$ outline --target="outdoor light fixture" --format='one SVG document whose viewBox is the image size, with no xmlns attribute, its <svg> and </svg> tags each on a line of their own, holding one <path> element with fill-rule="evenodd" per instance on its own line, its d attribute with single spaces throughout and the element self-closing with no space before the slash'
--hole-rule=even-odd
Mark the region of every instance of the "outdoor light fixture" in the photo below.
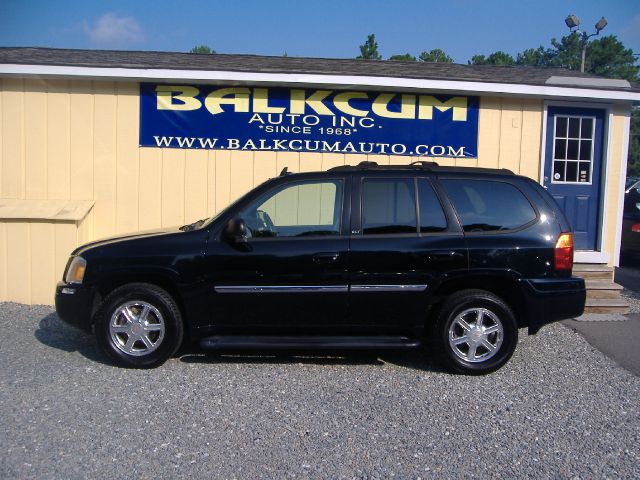
<svg viewBox="0 0 640 480">
<path fill-rule="evenodd" d="M 595 27 L 598 33 L 607 26 L 608 23 L 605 17 L 601 17 L 601 19 L 596 23 Z"/>
<path fill-rule="evenodd" d="M 582 32 L 579 30 L 580 20 L 576 15 L 568 15 L 565 19 L 565 23 L 572 33 L 577 33 L 580 37 L 582 46 L 581 59 L 581 67 L 580 71 L 584 72 L 585 68 L 586 54 L 586 50 L 589 38 L 596 35 L 599 35 L 600 31 L 606 27 L 608 23 L 604 16 L 597 22 L 595 26 L 596 32 L 590 35 L 586 32 Z"/>
<path fill-rule="evenodd" d="M 571 29 L 579 26 L 580 22 L 579 18 L 575 15 L 568 15 L 565 20 L 565 25 L 566 23 L 567 27 Z"/>
</svg>

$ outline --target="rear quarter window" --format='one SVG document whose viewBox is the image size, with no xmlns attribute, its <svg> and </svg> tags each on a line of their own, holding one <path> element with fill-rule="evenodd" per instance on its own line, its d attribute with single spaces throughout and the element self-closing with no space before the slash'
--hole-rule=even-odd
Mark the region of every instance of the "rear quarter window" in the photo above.
<svg viewBox="0 0 640 480">
<path fill-rule="evenodd" d="M 456 211 L 465 232 L 486 232 L 510 230 L 522 227 L 536 219 L 537 215 L 531 204 L 522 192 L 512 184 L 500 181 L 484 180 L 449 179 L 441 181 Z"/>
</svg>

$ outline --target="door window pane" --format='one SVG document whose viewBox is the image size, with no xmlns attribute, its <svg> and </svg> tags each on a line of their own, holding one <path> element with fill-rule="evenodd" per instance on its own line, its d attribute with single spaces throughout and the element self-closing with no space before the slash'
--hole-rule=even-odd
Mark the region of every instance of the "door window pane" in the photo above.
<svg viewBox="0 0 640 480">
<path fill-rule="evenodd" d="M 537 217 L 533 208 L 522 192 L 514 186 L 508 183 L 496 181 L 468 180 L 441 180 L 447 191 L 465 232 L 501 231 L 520 227 L 532 221 Z"/>
<path fill-rule="evenodd" d="M 417 233 L 415 192 L 413 179 L 366 179 L 363 183 L 362 206 L 362 228 L 363 234 L 386 234 Z"/>
<path fill-rule="evenodd" d="M 593 128 L 593 119 L 589 118 L 584 118 L 582 119 L 581 128 L 581 135 L 580 133 L 581 138 L 592 138 L 593 134 L 592 130 Z"/>
<path fill-rule="evenodd" d="M 591 140 L 582 140 L 580 144 L 580 160 L 591 160 L 592 153 L 591 150 Z"/>
<path fill-rule="evenodd" d="M 579 142 L 580 141 L 571 139 L 572 140 L 568 140 L 567 149 L 567 157 L 565 157 L 569 160 L 577 160 L 578 158 L 578 154 Z"/>
<path fill-rule="evenodd" d="M 567 162 L 559 161 L 554 161 L 553 168 L 554 168 L 553 179 L 555 181 L 559 182 L 563 182 L 565 179 L 565 163 Z"/>
<path fill-rule="evenodd" d="M 419 208 L 420 232 L 425 233 L 440 232 L 446 230 L 447 226 L 447 222 L 440 202 L 429 181 L 423 179 L 418 182 L 419 196 Z"/>
<path fill-rule="evenodd" d="M 570 118 L 569 121 L 569 132 L 568 137 L 571 138 L 577 138 L 579 137 L 580 125 L 580 118 Z"/>
<path fill-rule="evenodd" d="M 556 115 L 555 120 L 555 129 L 553 143 L 553 166 L 552 183 L 590 183 L 592 171 L 594 126 L 595 119 L 591 117 L 573 116 L 564 116 Z"/>
<path fill-rule="evenodd" d="M 565 181 L 570 182 L 577 182 L 578 180 L 578 172 L 577 174 L 578 166 L 578 162 L 567 162 L 566 173 Z"/>
<path fill-rule="evenodd" d="M 555 143 L 555 149 L 554 158 L 557 159 L 565 159 L 566 157 L 566 140 L 562 139 L 557 139 Z"/>
<path fill-rule="evenodd" d="M 565 117 L 556 117 L 556 129 L 555 136 L 558 137 L 565 137 L 566 139 L 567 127 L 567 118 Z"/>
<path fill-rule="evenodd" d="M 343 184 L 341 180 L 298 182 L 294 184 L 285 185 L 267 194 L 259 199 L 240 213 L 240 217 L 245 221 L 250 232 L 253 237 L 289 237 L 339 235 L 341 224 L 342 198 Z"/>
</svg>

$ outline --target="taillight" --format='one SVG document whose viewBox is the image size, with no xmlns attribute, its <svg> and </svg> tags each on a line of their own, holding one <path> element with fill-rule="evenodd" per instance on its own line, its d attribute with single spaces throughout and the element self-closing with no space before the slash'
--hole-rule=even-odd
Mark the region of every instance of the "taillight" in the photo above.
<svg viewBox="0 0 640 480">
<path fill-rule="evenodd" d="M 574 252 L 573 233 L 561 233 L 556 243 L 554 250 L 554 266 L 555 270 L 564 271 L 571 270 L 573 266 L 573 254 Z"/>
</svg>

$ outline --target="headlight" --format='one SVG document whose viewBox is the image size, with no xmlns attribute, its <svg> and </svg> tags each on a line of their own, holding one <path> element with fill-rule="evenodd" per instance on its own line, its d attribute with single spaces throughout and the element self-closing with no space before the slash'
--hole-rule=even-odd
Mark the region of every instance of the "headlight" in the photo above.
<svg viewBox="0 0 640 480">
<path fill-rule="evenodd" d="M 82 283 L 86 268 L 86 260 L 81 257 L 77 256 L 71 259 L 65 278 L 65 283 L 73 283 L 80 284 Z"/>
</svg>

